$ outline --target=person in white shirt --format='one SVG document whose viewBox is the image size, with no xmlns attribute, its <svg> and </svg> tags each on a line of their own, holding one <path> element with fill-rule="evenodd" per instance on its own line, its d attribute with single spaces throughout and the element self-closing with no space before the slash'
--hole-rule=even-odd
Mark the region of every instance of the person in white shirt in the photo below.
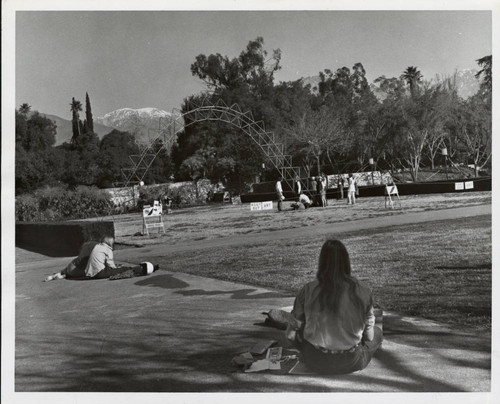
<svg viewBox="0 0 500 404">
<path fill-rule="evenodd" d="M 142 264 L 137 266 L 127 267 L 115 264 L 113 255 L 114 237 L 109 235 L 103 237 L 101 242 L 95 246 L 90 255 L 85 272 L 87 279 L 106 279 L 123 273 L 130 270 L 136 276 L 145 275 L 149 273 L 147 266 Z M 153 271 L 159 270 L 159 266 L 155 264 Z"/>
<path fill-rule="evenodd" d="M 382 329 L 375 325 L 375 317 L 373 305 L 373 295 L 369 286 L 355 277 L 352 273 L 349 254 L 342 241 L 331 239 L 325 242 L 320 253 L 316 278 L 303 286 L 296 297 L 291 315 L 296 321 L 289 321 L 285 336 L 301 351 L 305 364 L 313 371 L 325 374 L 345 374 L 364 369 L 382 344 L 383 336 Z"/>
<path fill-rule="evenodd" d="M 356 182 L 354 178 L 352 173 L 349 174 L 348 183 L 348 204 L 355 204 Z"/>
<path fill-rule="evenodd" d="M 49 281 L 61 279 L 103 279 L 112 277 L 126 272 L 130 272 L 131 276 L 139 276 L 149 274 L 159 269 L 158 265 L 154 265 L 146 262 L 136 266 L 128 267 L 115 264 L 113 254 L 114 236 L 108 235 L 101 238 L 101 242 L 93 241 L 89 241 L 83 244 L 78 257 L 71 261 L 66 268 L 59 272 L 46 277 L 44 281 Z"/>
<path fill-rule="evenodd" d="M 93 249 L 98 243 L 97 241 L 86 241 L 82 246 L 80 250 L 79 255 L 68 264 L 62 271 L 58 272 L 46 277 L 44 281 L 49 281 L 63 279 L 80 278 L 85 277 L 85 269 L 87 266 L 90 255 Z"/>
<path fill-rule="evenodd" d="M 276 182 L 276 183 L 275 187 L 277 196 L 278 204 L 278 211 L 282 211 L 282 202 L 285 198 L 283 195 L 282 183 L 280 182 L 284 179 L 282 178 Z"/>
<path fill-rule="evenodd" d="M 312 206 L 312 202 L 309 197 L 302 192 L 301 191 L 299 198 L 299 202 L 303 204 L 306 209 Z"/>
</svg>

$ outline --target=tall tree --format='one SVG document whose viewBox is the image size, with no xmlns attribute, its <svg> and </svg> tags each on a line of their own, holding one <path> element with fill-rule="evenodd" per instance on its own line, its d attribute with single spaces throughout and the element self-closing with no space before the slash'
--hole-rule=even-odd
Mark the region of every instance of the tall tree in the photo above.
<svg viewBox="0 0 500 404">
<path fill-rule="evenodd" d="M 405 80 L 409 86 L 410 88 L 410 93 L 413 94 L 417 88 L 418 84 L 421 83 L 423 77 L 421 73 L 418 69 L 418 68 L 413 66 L 409 66 L 403 73 L 400 77 Z"/>
<path fill-rule="evenodd" d="M 77 138 L 81 135 L 81 126 L 80 122 L 79 111 L 82 111 L 82 106 L 81 102 L 77 100 L 76 101 L 74 97 L 73 96 L 72 101 L 70 104 L 70 110 L 72 113 L 72 129 L 73 133 L 71 141 L 72 143 L 75 142 Z"/>
<path fill-rule="evenodd" d="M 56 126 L 54 122 L 35 111 L 28 117 L 16 110 L 16 144 L 15 151 L 16 155 L 15 166 L 15 188 L 16 194 L 32 191 L 41 186 L 56 181 L 57 176 L 60 171 L 59 163 L 61 157 L 57 150 L 52 147 L 55 142 Z"/>
<path fill-rule="evenodd" d="M 98 163 L 99 169 L 99 174 L 97 182 L 99 187 L 111 187 L 114 182 L 118 182 L 123 180 L 121 169 L 129 167 L 131 162 L 129 158 L 130 155 L 136 155 L 140 153 L 139 147 L 135 142 L 134 136 L 127 132 L 123 132 L 116 129 L 105 135 L 100 142 L 99 151 L 99 159 Z"/>
<path fill-rule="evenodd" d="M 492 153 L 492 112 L 489 104 L 485 102 L 480 96 L 476 96 L 469 99 L 463 103 L 461 110 L 457 117 L 459 132 L 459 137 L 464 144 L 467 158 L 467 163 L 473 163 L 476 177 L 479 175 L 479 171 L 487 165 L 490 161 Z"/>
<path fill-rule="evenodd" d="M 474 76 L 477 78 L 482 78 L 481 89 L 485 91 L 491 92 L 492 84 L 492 55 L 488 55 L 481 58 L 476 61 L 481 68 L 481 70 Z"/>
<path fill-rule="evenodd" d="M 86 105 L 85 114 L 86 116 L 85 123 L 84 127 L 86 132 L 94 132 L 93 122 L 93 118 L 91 108 L 90 99 L 87 92 L 86 93 Z"/>
<path fill-rule="evenodd" d="M 307 155 L 313 156 L 316 161 L 317 171 L 318 174 L 322 172 L 321 165 L 321 159 L 324 154 L 337 152 L 340 145 L 345 146 L 344 142 L 345 138 L 342 124 L 338 116 L 335 115 L 334 111 L 325 106 L 316 111 L 311 109 L 302 115 L 296 118 L 289 130 L 298 142 L 303 145 L 303 149 Z"/>
</svg>

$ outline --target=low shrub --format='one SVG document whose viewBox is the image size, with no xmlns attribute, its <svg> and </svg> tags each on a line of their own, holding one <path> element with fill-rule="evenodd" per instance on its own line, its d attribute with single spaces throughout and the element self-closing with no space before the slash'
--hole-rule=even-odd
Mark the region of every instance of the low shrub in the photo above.
<svg viewBox="0 0 500 404">
<path fill-rule="evenodd" d="M 156 186 L 145 186 L 140 188 L 139 192 L 139 196 L 137 204 L 138 208 L 142 209 L 144 205 L 153 205 L 155 200 L 163 202 L 163 201 L 166 196 L 170 196 L 170 184 L 163 184 Z"/>
<path fill-rule="evenodd" d="M 16 198 L 16 221 L 35 221 L 44 222 L 60 220 L 79 219 L 90 218 L 109 214 L 112 210 L 112 205 L 109 194 L 105 191 L 92 187 L 79 186 L 74 190 L 70 190 L 59 187 L 47 187 L 37 190 L 31 194 L 25 194 Z"/>
</svg>

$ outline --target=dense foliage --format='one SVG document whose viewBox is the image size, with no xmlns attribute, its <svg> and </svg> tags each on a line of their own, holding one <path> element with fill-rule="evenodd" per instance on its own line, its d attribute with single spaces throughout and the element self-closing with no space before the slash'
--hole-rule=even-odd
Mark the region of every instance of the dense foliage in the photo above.
<svg viewBox="0 0 500 404">
<path fill-rule="evenodd" d="M 189 113 L 204 101 L 215 102 L 222 99 L 228 106 L 237 103 L 243 111 L 250 111 L 256 121 L 262 121 L 267 129 L 274 132 L 279 142 L 285 144 L 285 151 L 293 156 L 294 165 L 300 166 L 305 176 L 314 175 L 319 172 L 332 173 L 369 169 L 368 163 L 371 157 L 378 169 L 394 171 L 398 169 L 409 171 L 414 181 L 423 165 L 433 167 L 445 164 L 442 148 L 448 151 L 447 164 L 460 165 L 474 165 L 476 175 L 491 163 L 491 56 L 477 60 L 482 69 L 476 77 L 483 78 L 477 96 L 464 100 L 457 95 L 456 77 L 426 82 L 417 67 L 411 65 L 398 77 L 388 78 L 381 76 L 370 86 L 366 78 L 366 71 L 361 63 L 357 63 L 350 69 L 345 66 L 334 71 L 327 69 L 319 73 L 319 82 L 312 88 L 299 81 L 274 84 L 273 73 L 280 68 L 281 51 L 277 50 L 269 57 L 263 47 L 264 41 L 260 37 L 248 44 L 238 57 L 233 59 L 217 54 L 197 56 L 191 68 L 193 74 L 206 83 L 208 92 L 185 98 L 183 109 L 187 126 L 179 137 L 174 156 L 174 164 L 181 178 L 196 181 L 202 177 L 222 182 L 228 187 L 240 192 L 257 175 L 264 174 L 267 180 L 278 176 L 275 171 L 260 172 L 266 158 L 259 147 L 246 136 L 242 136 L 238 129 L 223 123 L 190 122 Z"/>
<path fill-rule="evenodd" d="M 476 61 L 481 69 L 477 75 L 479 92 L 468 99 L 459 98 L 455 76 L 426 82 L 417 66 L 410 66 L 398 77 L 379 77 L 371 85 L 366 78 L 366 72 L 362 64 L 320 71 L 318 82 L 305 85 L 303 80 L 274 83 L 274 73 L 280 69 L 281 51 L 276 49 L 269 55 L 264 48 L 264 39 L 258 36 L 234 59 L 220 54 L 198 55 L 191 66 L 191 73 L 205 83 L 208 91 L 186 97 L 182 106 L 185 125 L 171 151 L 160 150 L 143 180 L 147 184 L 164 183 L 172 180 L 191 181 L 195 187 L 202 178 L 221 184 L 234 193 L 246 191 L 257 175 L 269 181 L 279 176 L 257 144 L 238 127 L 219 121 L 196 122 L 190 114 L 198 105 L 222 101 L 229 106 L 237 103 L 242 112 L 251 114 L 255 121 L 261 121 L 268 132 L 273 131 L 277 143 L 283 144 L 285 153 L 292 155 L 294 165 L 300 167 L 304 176 L 368 170 L 371 158 L 378 170 L 405 170 L 416 180 L 423 165 L 433 168 L 445 164 L 442 149 L 447 149 L 447 165 L 473 165 L 476 175 L 491 166 L 491 114 L 492 58 L 488 55 Z M 70 107 L 73 119 L 73 136 L 71 142 L 54 148 L 55 124 L 36 112 L 31 113 L 29 104 L 22 104 L 16 112 L 16 194 L 24 193 L 45 185 L 63 185 L 73 188 L 79 185 L 110 187 L 123 180 L 121 169 L 133 165 L 129 156 L 141 153 L 133 134 L 116 130 L 100 138 L 94 133 L 90 101 L 86 93 L 85 121 L 80 120 L 81 103 L 73 97 Z"/>
<path fill-rule="evenodd" d="M 91 187 L 79 186 L 74 190 L 58 187 L 47 187 L 41 188 L 31 193 L 21 195 L 16 198 L 16 220 L 21 221 L 52 221 L 72 219 L 81 219 L 94 217 L 109 214 L 110 210 L 112 206 L 109 195 L 106 191 Z"/>
</svg>

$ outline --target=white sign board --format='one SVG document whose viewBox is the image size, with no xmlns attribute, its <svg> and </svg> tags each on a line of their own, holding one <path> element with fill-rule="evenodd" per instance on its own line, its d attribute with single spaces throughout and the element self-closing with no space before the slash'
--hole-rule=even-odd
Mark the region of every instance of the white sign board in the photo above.
<svg viewBox="0 0 500 404">
<path fill-rule="evenodd" d="M 258 211 L 262 210 L 262 203 L 260 202 L 252 202 L 251 201 L 250 206 L 251 211 Z"/>
<path fill-rule="evenodd" d="M 386 185 L 386 191 L 385 189 L 386 195 L 398 195 L 398 191 L 397 186 L 393 185 Z"/>
<path fill-rule="evenodd" d="M 273 209 L 273 205 L 272 201 L 264 201 L 266 202 L 262 202 L 262 210 L 271 210 Z"/>
<path fill-rule="evenodd" d="M 148 217 L 161 216 L 162 214 L 162 206 L 158 201 L 154 201 L 154 206 L 145 205 L 143 208 L 143 216 L 144 218 Z"/>
<path fill-rule="evenodd" d="M 463 190 L 464 188 L 464 183 L 462 182 L 458 182 L 456 183 L 455 184 L 455 190 Z"/>
<path fill-rule="evenodd" d="M 465 182 L 465 189 L 472 189 L 474 188 L 474 184 L 473 181 L 467 181 L 469 182 Z"/>
</svg>

